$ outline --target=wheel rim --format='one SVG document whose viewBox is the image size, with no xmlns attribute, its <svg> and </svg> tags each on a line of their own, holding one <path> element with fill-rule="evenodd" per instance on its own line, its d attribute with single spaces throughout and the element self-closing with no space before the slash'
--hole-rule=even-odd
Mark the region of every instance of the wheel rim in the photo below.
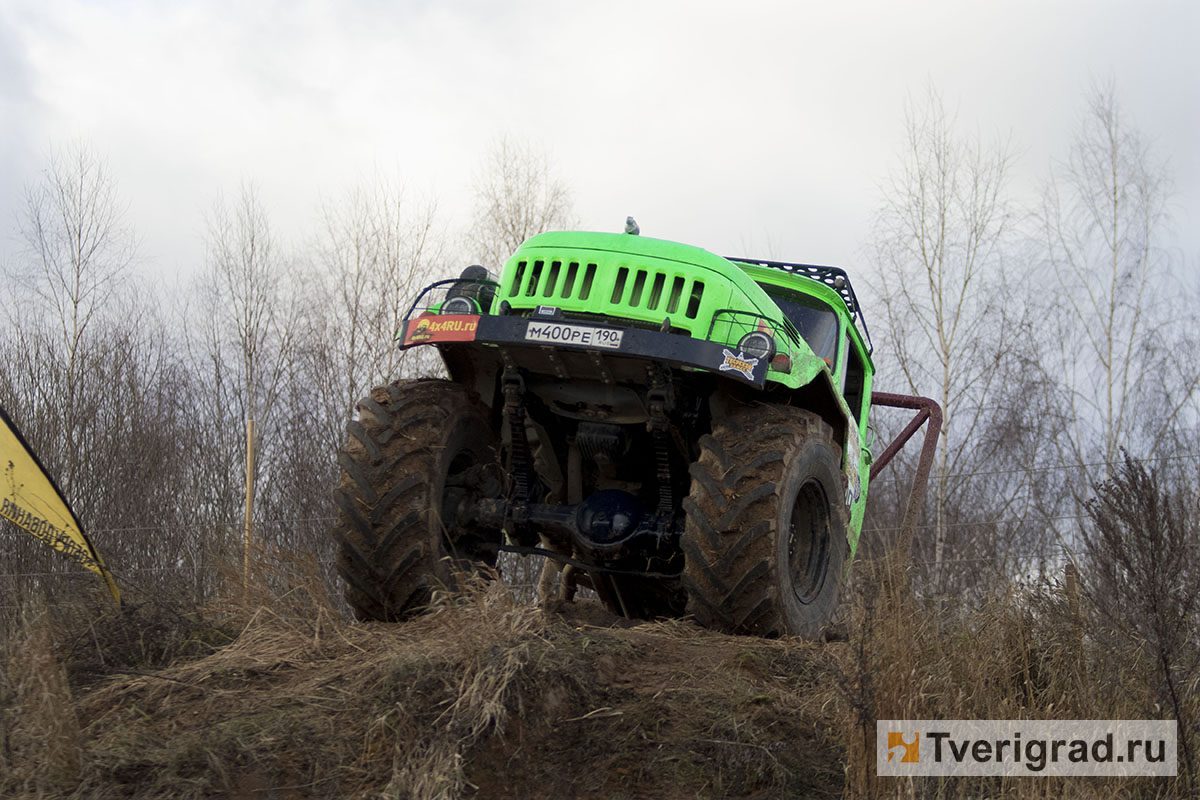
<svg viewBox="0 0 1200 800">
<path fill-rule="evenodd" d="M 803 604 L 811 603 L 820 593 L 828 572 L 830 548 L 830 519 L 828 503 L 821 485 L 816 480 L 810 480 L 801 487 L 793 506 L 789 527 L 788 554 L 788 568 L 793 593 L 798 601 Z"/>
<path fill-rule="evenodd" d="M 496 496 L 498 488 L 495 465 L 468 444 L 451 458 L 443 484 L 442 501 L 440 506 L 443 545 L 447 553 L 457 559 L 483 559 L 493 564 L 497 555 L 496 543 L 483 530 L 457 525 L 458 510 L 463 503 Z"/>
</svg>

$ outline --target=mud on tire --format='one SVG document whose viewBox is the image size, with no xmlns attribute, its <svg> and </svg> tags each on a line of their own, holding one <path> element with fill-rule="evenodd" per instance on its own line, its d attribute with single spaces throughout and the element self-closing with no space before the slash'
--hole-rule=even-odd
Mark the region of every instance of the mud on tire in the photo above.
<svg viewBox="0 0 1200 800">
<path fill-rule="evenodd" d="M 334 493 L 339 515 L 332 531 L 337 547 L 337 570 L 345 583 L 345 597 L 360 620 L 397 621 L 418 612 L 428 601 L 432 588 L 454 585 L 456 567 L 494 566 L 501 533 L 454 528 L 453 507 L 464 494 L 491 495 L 498 490 L 495 440 L 484 411 L 461 386 L 442 380 L 413 380 L 376 388 L 356 405 L 357 415 L 347 426 L 348 440 L 339 453 L 340 478 Z"/>
<path fill-rule="evenodd" d="M 718 422 L 712 434 L 701 438 L 701 457 L 691 466 L 692 488 L 684 503 L 687 519 L 682 541 L 685 557 L 684 585 L 688 595 L 688 610 L 702 625 L 727 632 L 766 636 L 797 635 L 815 639 L 834 618 L 845 573 L 848 522 L 840 450 L 828 425 L 813 413 L 790 407 L 758 406 Z"/>
</svg>

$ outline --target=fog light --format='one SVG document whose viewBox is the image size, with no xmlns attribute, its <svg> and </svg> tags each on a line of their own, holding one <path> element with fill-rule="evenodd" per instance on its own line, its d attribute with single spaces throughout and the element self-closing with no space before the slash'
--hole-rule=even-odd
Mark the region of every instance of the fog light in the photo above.
<svg viewBox="0 0 1200 800">
<path fill-rule="evenodd" d="M 446 315 L 461 315 L 478 313 L 477 308 L 474 301 L 468 297 L 458 296 L 447 300 L 441 305 L 440 313 Z"/>
<path fill-rule="evenodd" d="M 738 348 L 744 356 L 765 360 L 770 360 L 775 352 L 775 343 L 773 337 L 763 331 L 753 331 L 742 337 L 738 343 Z"/>
</svg>

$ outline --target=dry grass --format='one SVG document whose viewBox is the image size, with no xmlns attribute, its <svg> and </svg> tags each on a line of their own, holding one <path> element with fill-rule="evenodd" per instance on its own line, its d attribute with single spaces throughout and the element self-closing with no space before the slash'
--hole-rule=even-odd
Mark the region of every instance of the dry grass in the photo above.
<svg viewBox="0 0 1200 800">
<path fill-rule="evenodd" d="M 925 779 L 914 781 L 875 777 L 875 719 L 1172 719 L 1155 689 L 1154 670 L 1139 642 L 1115 638 L 1081 600 L 1077 592 L 1060 581 L 1028 587 L 1013 587 L 973 608 L 938 608 L 919 602 L 908 589 L 903 563 L 893 559 L 859 566 L 859 585 L 868 587 L 855 601 L 850 647 L 841 654 L 842 687 L 852 710 L 848 735 L 847 796 L 854 798 L 899 797 L 975 798 L 980 797 L 1035 798 L 1192 796 L 1182 779 Z"/>
<path fill-rule="evenodd" d="M 438 597 L 429 614 L 402 625 L 349 624 L 326 595 L 318 575 L 300 562 L 259 577 L 248 592 L 235 583 L 220 603 L 192 614 L 139 613 L 89 624 L 86 636 L 50 629 L 46 615 L 28 614 L 0 687 L 0 795 L 7 797 L 373 797 L 415 798 L 636 797 L 1098 797 L 1183 795 L 1183 786 L 1169 782 L 1021 780 L 886 781 L 874 777 L 874 723 L 876 718 L 1155 717 L 1156 690 L 1138 647 L 1113 639 L 1079 598 L 1058 584 L 1000 594 L 976 609 L 928 609 L 909 593 L 901 564 L 860 564 L 849 642 L 822 644 L 726 637 L 678 621 L 631 626 L 586 603 L 551 614 L 521 603 L 501 584 L 478 582 L 462 594 Z"/>
<path fill-rule="evenodd" d="M 270 789 L 278 797 L 623 797 L 832 796 L 840 793 L 843 756 L 837 736 L 838 701 L 826 652 L 816 645 L 723 637 L 679 621 L 630 627 L 595 606 L 578 605 L 556 615 L 517 602 L 501 583 L 478 583 L 463 594 L 439 597 L 429 614 L 403 625 L 350 624 L 325 603 L 318 588 L 305 589 L 274 576 L 270 587 L 238 592 L 206 612 L 211 629 L 233 630 L 228 644 L 210 644 L 206 655 L 183 654 L 159 670 L 123 667 L 105 682 L 77 681 L 74 693 L 62 681 L 58 704 L 78 716 L 73 752 L 78 767 L 63 779 L 31 774 L 27 751 L 16 750 L 13 769 L 0 776 L 0 795 L 104 797 L 255 797 Z M 9 704 L 14 716 L 55 717 L 22 699 Z M 71 650 L 62 648 L 46 657 L 69 667 Z"/>
<path fill-rule="evenodd" d="M 78 782 L 81 768 L 81 746 L 80 725 L 65 669 L 55 653 L 53 632 L 44 610 L 31 608 L 26 611 L 23 627 L 7 649 L 5 663 L 0 668 L 0 776 L 0 787 L 35 794 L 60 791 Z"/>
</svg>

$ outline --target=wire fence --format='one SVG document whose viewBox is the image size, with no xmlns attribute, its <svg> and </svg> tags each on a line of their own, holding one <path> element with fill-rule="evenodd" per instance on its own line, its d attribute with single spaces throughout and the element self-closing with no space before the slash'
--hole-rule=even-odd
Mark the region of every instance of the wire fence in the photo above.
<svg viewBox="0 0 1200 800">
<path fill-rule="evenodd" d="M 945 475 L 946 481 L 1009 474 L 1043 472 L 1059 470 L 1117 466 L 1127 461 L 1138 464 L 1185 460 L 1200 460 L 1200 452 L 1147 457 L 1046 465 L 1019 469 L 979 470 Z M 975 527 L 993 528 L 1005 526 L 1050 526 L 1056 523 L 1088 520 L 1090 515 L 1081 513 L 1049 516 L 1027 516 L 1015 515 L 938 523 L 928 522 L 913 526 L 914 531 L 948 530 Z M 184 530 L 223 530 L 241 532 L 242 521 L 193 521 L 165 524 L 142 524 L 92 528 L 87 533 L 98 537 L 160 534 Z M 1061 543 L 1054 546 L 1028 550 L 1010 550 L 986 556 L 954 557 L 939 559 L 914 559 L 913 563 L 923 565 L 943 564 L 990 563 L 998 564 L 1073 556 L 1069 548 Z M 115 576 L 124 576 L 186 572 L 194 577 L 214 575 L 218 570 L 213 565 L 179 564 L 124 568 L 113 564 L 109 565 Z M 254 520 L 255 528 L 273 527 L 294 528 L 334 523 L 337 516 L 309 516 L 305 517 L 283 517 Z M 41 578 L 59 578 L 90 575 L 81 569 L 73 570 L 65 562 L 63 570 L 26 570 L 11 572 L 0 571 L 0 579 Z M 863 528 L 862 534 L 884 534 L 903 530 L 903 525 L 871 525 Z M 333 564 L 333 559 L 318 559 L 317 563 L 327 568 Z M 0 609 L 14 608 L 18 606 L 0 604 Z"/>
</svg>

